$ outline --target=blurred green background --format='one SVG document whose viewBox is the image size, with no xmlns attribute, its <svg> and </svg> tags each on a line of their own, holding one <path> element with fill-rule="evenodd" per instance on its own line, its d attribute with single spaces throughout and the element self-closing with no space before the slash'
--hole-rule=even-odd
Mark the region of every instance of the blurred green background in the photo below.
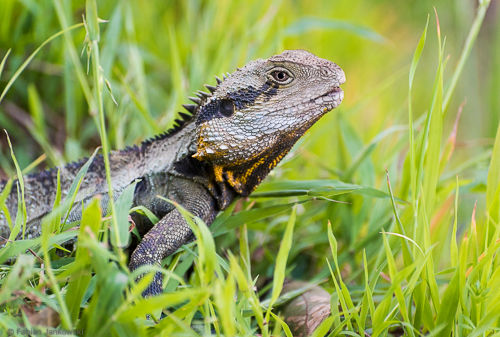
<svg viewBox="0 0 500 337">
<path fill-rule="evenodd" d="M 418 244 L 432 252 L 436 266 L 429 262 L 429 270 L 436 271 L 420 284 L 446 284 L 457 261 L 452 261 L 455 188 L 460 185 L 458 216 L 459 237 L 463 237 L 465 227 L 471 224 L 471 216 L 476 200 L 478 208 L 478 235 L 472 249 L 461 242 L 464 266 L 474 266 L 492 234 L 485 210 L 487 177 L 493 142 L 500 118 L 500 3 L 493 0 L 446 112 L 441 144 L 426 144 L 428 139 L 441 139 L 425 135 L 424 120 L 437 89 L 433 88 L 438 66 L 438 42 L 435 9 L 439 18 L 439 27 L 445 42 L 446 67 L 444 71 L 445 93 L 475 15 L 477 3 L 471 0 L 415 1 L 364 0 L 316 1 L 296 0 L 284 1 L 119 1 L 98 1 L 100 24 L 100 63 L 106 82 L 104 103 L 109 141 L 113 149 L 122 148 L 168 129 L 188 97 L 205 83 L 214 84 L 214 76 L 229 72 L 255 58 L 266 58 L 285 49 L 305 49 L 339 64 L 346 73 L 344 102 L 315 125 L 265 182 L 293 179 L 335 179 L 387 191 L 386 168 L 395 196 L 414 203 L 398 203 L 403 225 Z M 0 105 L 0 128 L 8 131 L 22 169 L 39 158 L 39 168 L 55 166 L 90 154 L 100 143 L 89 64 L 85 30 L 83 26 L 68 28 L 83 21 L 85 1 L 0 0 L 0 61 L 11 50 L 0 78 L 0 92 L 15 79 Z M 298 207 L 294 244 L 288 257 L 289 277 L 319 280 L 330 276 L 324 257 L 329 254 L 326 225 L 330 220 L 338 240 L 339 263 L 357 304 L 363 294 L 363 263 L 362 248 L 366 248 L 376 304 L 380 302 L 386 289 L 389 300 L 393 297 L 388 282 L 375 286 L 386 257 L 380 231 L 397 229 L 391 201 L 353 194 L 338 197 L 344 204 L 310 198 Z M 259 287 L 272 277 L 276 256 L 288 215 L 272 211 L 272 218 L 259 219 L 248 224 L 253 276 L 259 275 Z M 426 44 L 415 77 L 412 93 L 415 139 L 434 151 L 426 152 L 421 177 L 410 178 L 408 120 L 408 75 L 413 54 L 429 17 L 429 26 Z M 265 215 L 271 205 L 286 204 L 284 210 L 289 211 L 292 203 L 306 200 L 295 197 L 276 199 L 259 198 L 255 196 L 236 205 L 237 210 L 253 208 Z M 238 233 L 224 217 L 214 229 L 218 249 L 238 250 Z M 6 138 L 0 135 L 0 179 L 15 173 Z M 417 193 L 417 200 L 410 200 L 410 179 L 422 184 L 431 193 Z M 54 38 L 38 52 L 21 74 L 15 72 L 48 38 Z M 462 301 L 463 312 L 477 300 L 475 291 L 468 286 L 467 300 Z M 428 306 L 428 293 L 410 294 L 408 302 L 418 297 Z M 497 191 L 494 171 L 490 177 L 489 196 Z M 421 203 L 428 208 L 420 212 L 412 219 L 412 208 Z M 473 312 L 469 315 L 478 321 L 480 316 Z M 462 103 L 463 107 L 460 119 L 456 117 Z M 392 240 L 391 249 L 401 242 Z M 457 135 L 452 132 L 457 120 Z"/>
</svg>

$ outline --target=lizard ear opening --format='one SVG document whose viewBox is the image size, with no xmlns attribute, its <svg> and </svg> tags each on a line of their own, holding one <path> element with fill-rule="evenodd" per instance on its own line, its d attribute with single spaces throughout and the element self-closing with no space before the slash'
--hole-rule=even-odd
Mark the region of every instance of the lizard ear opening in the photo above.
<svg viewBox="0 0 500 337">
<path fill-rule="evenodd" d="M 232 100 L 225 99 L 221 101 L 219 106 L 220 112 L 223 116 L 228 117 L 229 117 L 234 114 L 234 104 Z"/>
</svg>

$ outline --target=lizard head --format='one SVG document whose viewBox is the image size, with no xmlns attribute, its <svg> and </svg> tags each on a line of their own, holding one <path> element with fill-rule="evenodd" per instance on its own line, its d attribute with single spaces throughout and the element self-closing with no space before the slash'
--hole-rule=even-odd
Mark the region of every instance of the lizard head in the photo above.
<svg viewBox="0 0 500 337">
<path fill-rule="evenodd" d="M 210 163 L 214 168 L 216 181 L 229 183 L 236 192 L 242 195 L 248 195 L 286 154 L 300 137 L 322 116 L 340 104 L 343 98 L 343 92 L 339 86 L 345 82 L 344 71 L 334 63 L 316 56 L 304 50 L 288 50 L 269 58 L 255 60 L 219 81 L 217 87 L 210 87 L 211 95 L 201 95 L 195 117 L 197 137 L 197 149 L 193 157 L 201 161 Z"/>
</svg>

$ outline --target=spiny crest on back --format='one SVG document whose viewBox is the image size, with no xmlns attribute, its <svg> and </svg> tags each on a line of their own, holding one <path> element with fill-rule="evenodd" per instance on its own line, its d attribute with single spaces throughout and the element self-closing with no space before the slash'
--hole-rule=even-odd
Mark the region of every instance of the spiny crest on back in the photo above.
<svg viewBox="0 0 500 337">
<path fill-rule="evenodd" d="M 195 104 L 182 104 L 183 108 L 188 112 L 179 112 L 179 118 L 175 119 L 173 124 L 171 128 L 164 132 L 145 140 L 141 144 L 141 149 L 142 149 L 156 141 L 162 140 L 172 136 L 182 130 L 187 123 L 193 120 L 194 117 L 198 112 L 201 106 L 203 106 L 216 90 L 218 85 L 222 83 L 222 80 L 216 76 L 215 78 L 217 83 L 216 87 L 205 83 L 205 87 L 210 91 L 206 92 L 199 90 L 196 93 L 197 98 L 192 96 L 188 98 Z"/>
</svg>

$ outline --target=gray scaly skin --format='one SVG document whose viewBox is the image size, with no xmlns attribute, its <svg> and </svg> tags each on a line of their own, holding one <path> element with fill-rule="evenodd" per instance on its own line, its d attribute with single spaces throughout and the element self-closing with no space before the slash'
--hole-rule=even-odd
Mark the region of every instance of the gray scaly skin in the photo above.
<svg viewBox="0 0 500 337">
<path fill-rule="evenodd" d="M 160 195 L 177 202 L 209 225 L 218 213 L 229 205 L 237 196 L 248 196 L 287 153 L 298 139 L 322 116 L 340 104 L 343 98 L 343 91 L 338 87 L 345 82 L 345 74 L 338 65 L 302 50 L 291 50 L 267 59 L 254 60 L 221 80 L 217 78 L 217 86 L 207 86 L 210 93 L 199 92 L 193 100 L 196 105 L 184 105 L 191 114 L 181 114 L 182 119 L 174 129 L 136 146 L 112 152 L 110 156 L 113 192 L 116 197 L 131 183 L 140 178 L 134 193 L 134 206 L 142 205 L 151 210 L 160 220 L 154 226 L 143 217 L 134 213 L 133 218 L 143 238 L 131 256 L 130 268 L 135 269 L 143 265 L 161 264 L 162 259 L 176 251 L 179 247 L 193 239 L 193 233 L 185 220 L 175 207 L 155 196 Z M 25 177 L 25 196 L 28 218 L 27 239 L 40 235 L 40 219 L 51 211 L 55 196 L 57 171 L 54 169 Z M 70 220 L 79 220 L 82 205 L 101 194 L 103 207 L 108 203 L 103 157 L 97 156 L 92 163 L 77 195 Z M 63 198 L 84 161 L 60 167 Z M 17 208 L 17 185 L 15 183 L 5 205 L 13 218 Z M 159 273 L 144 294 L 151 295 L 161 293 L 161 276 Z M 9 227 L 4 215 L 0 212 L 0 235 L 5 238 L 9 236 Z M 1 191 L 6 182 L 0 182 Z"/>
</svg>

